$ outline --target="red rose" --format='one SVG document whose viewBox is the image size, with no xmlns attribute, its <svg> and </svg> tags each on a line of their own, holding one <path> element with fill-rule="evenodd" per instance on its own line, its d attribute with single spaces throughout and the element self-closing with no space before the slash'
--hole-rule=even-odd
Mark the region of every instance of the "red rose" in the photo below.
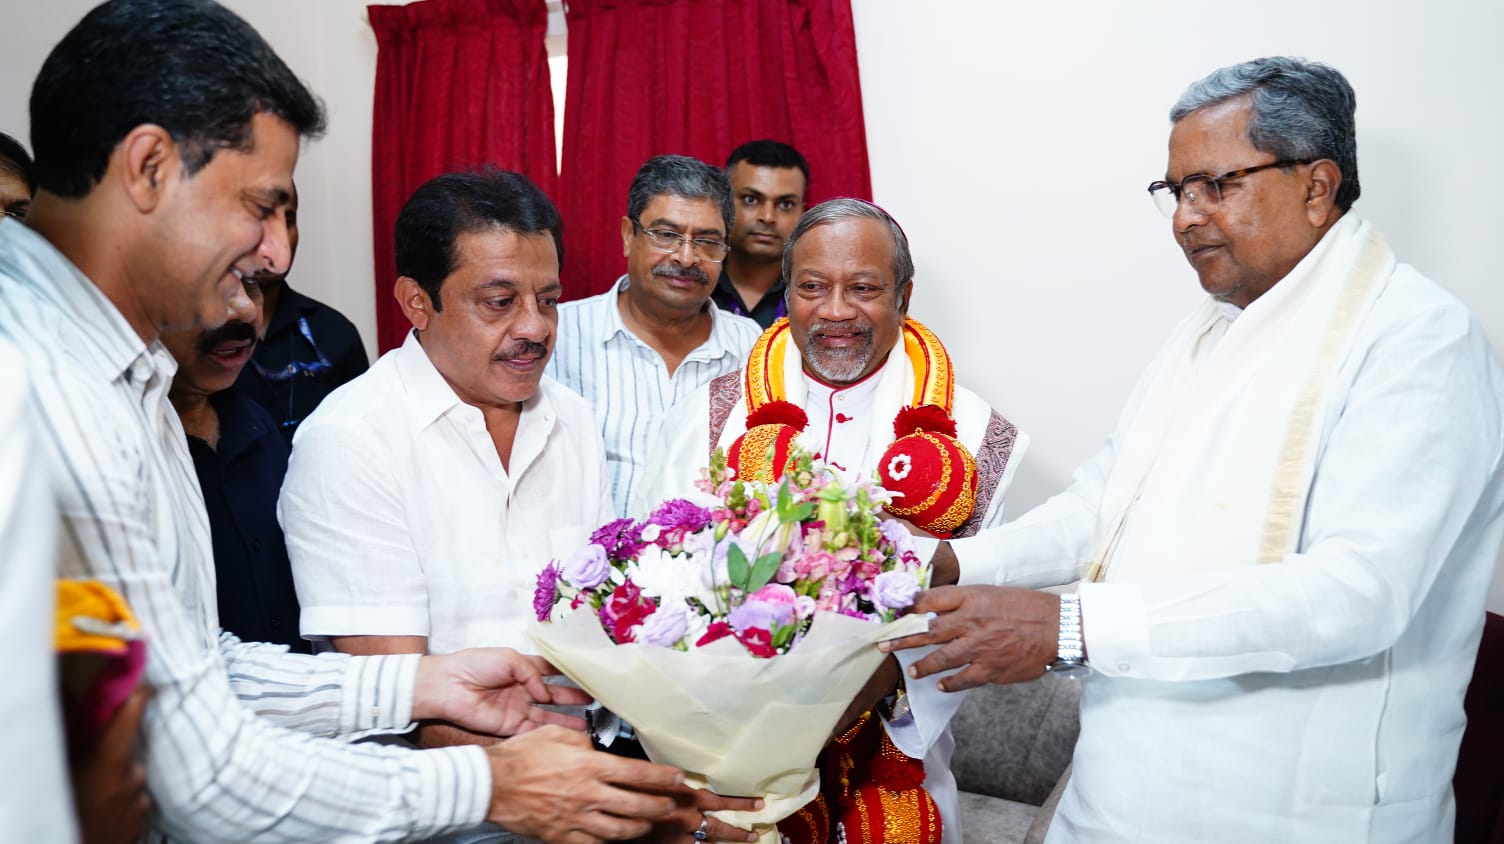
<svg viewBox="0 0 1504 844">
<path fill-rule="evenodd" d="M 601 609 L 601 619 L 614 641 L 620 644 L 633 642 L 632 628 L 640 624 L 655 611 L 656 605 L 651 599 L 643 596 L 640 589 L 629 581 L 616 587 Z"/>
<path fill-rule="evenodd" d="M 771 632 L 765 629 L 754 627 L 750 627 L 736 636 L 753 656 L 763 658 L 770 658 L 776 656 L 777 652 L 771 643 Z"/>
<path fill-rule="evenodd" d="M 725 621 L 715 621 L 710 624 L 705 632 L 702 636 L 695 644 L 696 647 L 701 647 L 709 643 L 725 637 L 732 634 L 733 630 L 731 626 Z"/>
</svg>

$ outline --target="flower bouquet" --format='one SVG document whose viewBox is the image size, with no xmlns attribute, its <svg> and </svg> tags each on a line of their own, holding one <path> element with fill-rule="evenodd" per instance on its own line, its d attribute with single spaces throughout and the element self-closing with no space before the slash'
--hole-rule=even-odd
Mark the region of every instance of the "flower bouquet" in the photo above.
<svg viewBox="0 0 1504 844">
<path fill-rule="evenodd" d="M 929 568 L 918 559 L 903 525 L 878 519 L 888 494 L 867 482 L 848 484 L 833 470 L 796 449 L 778 482 L 737 479 L 718 451 L 698 485 L 716 501 L 708 508 L 678 498 L 663 503 L 642 523 L 622 518 L 599 528 L 586 546 L 566 560 L 550 562 L 539 575 L 534 604 L 538 621 L 529 630 L 541 653 L 608 708 L 632 724 L 650 758 L 689 771 L 693 782 L 727 795 L 764 797 L 766 807 L 758 813 L 720 813 L 726 822 L 759 830 L 769 842 L 778 840 L 772 825 L 814 798 L 820 785 L 814 762 L 846 709 L 885 657 L 875 643 L 925 630 L 926 618 L 900 615 L 928 583 Z"/>
</svg>

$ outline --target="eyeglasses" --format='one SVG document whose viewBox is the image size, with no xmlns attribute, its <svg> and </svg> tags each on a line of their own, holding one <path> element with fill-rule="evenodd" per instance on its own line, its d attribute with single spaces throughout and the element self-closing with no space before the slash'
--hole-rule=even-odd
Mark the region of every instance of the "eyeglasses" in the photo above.
<svg viewBox="0 0 1504 844">
<path fill-rule="evenodd" d="M 724 261 L 730 247 L 726 242 L 710 238 L 696 238 L 669 230 L 644 228 L 636 219 L 632 219 L 634 229 L 642 233 L 653 248 L 660 252 L 672 254 L 680 251 L 685 243 L 689 243 L 695 255 L 706 260 L 717 263 Z"/>
<path fill-rule="evenodd" d="M 1168 218 L 1173 218 L 1183 197 L 1195 211 L 1204 215 L 1211 215 L 1220 209 L 1223 183 L 1251 175 L 1261 171 L 1311 163 L 1311 159 L 1288 159 L 1235 170 L 1216 176 L 1196 174 L 1187 177 L 1178 184 L 1162 180 L 1152 182 L 1148 187 L 1148 191 L 1161 213 Z"/>
</svg>

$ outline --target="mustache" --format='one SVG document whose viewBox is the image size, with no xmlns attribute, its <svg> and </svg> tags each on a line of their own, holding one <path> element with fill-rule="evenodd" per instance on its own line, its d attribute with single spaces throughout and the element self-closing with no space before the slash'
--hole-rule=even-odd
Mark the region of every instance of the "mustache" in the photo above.
<svg viewBox="0 0 1504 844">
<path fill-rule="evenodd" d="M 691 278 L 702 284 L 709 284 L 709 276 L 697 266 L 683 267 L 677 267 L 666 264 L 660 264 L 652 267 L 651 274 L 656 276 L 675 277 L 684 277 Z"/>
<path fill-rule="evenodd" d="M 541 358 L 548 354 L 549 348 L 546 344 L 530 341 L 522 340 L 509 349 L 496 356 L 493 360 L 500 361 L 509 361 L 524 358 Z"/>
<path fill-rule="evenodd" d="M 198 340 L 197 347 L 199 352 L 207 354 L 214 348 L 223 343 L 249 340 L 253 342 L 258 339 L 254 327 L 250 324 L 235 319 L 217 328 L 205 332 Z"/>
</svg>

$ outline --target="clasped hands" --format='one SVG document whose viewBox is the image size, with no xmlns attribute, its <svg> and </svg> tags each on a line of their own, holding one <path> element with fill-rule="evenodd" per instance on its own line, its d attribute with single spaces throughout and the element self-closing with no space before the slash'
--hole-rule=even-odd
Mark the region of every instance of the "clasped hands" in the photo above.
<svg viewBox="0 0 1504 844">
<path fill-rule="evenodd" d="M 523 655 L 506 648 L 484 648 L 421 658 L 417 675 L 412 716 L 414 720 L 442 720 L 471 732 L 508 738 L 485 748 L 492 773 L 492 798 L 487 820 L 513 832 L 551 842 L 588 844 L 650 835 L 655 840 L 685 840 L 706 821 L 705 811 L 761 809 L 762 800 L 725 797 L 684 785 L 684 773 L 673 767 L 603 753 L 591 747 L 582 718 L 546 709 L 542 705 L 584 705 L 592 698 L 576 687 L 546 684 L 544 676 L 559 673 L 541 657 Z M 711 818 L 705 828 L 711 840 L 754 841 L 755 835 Z"/>
</svg>

